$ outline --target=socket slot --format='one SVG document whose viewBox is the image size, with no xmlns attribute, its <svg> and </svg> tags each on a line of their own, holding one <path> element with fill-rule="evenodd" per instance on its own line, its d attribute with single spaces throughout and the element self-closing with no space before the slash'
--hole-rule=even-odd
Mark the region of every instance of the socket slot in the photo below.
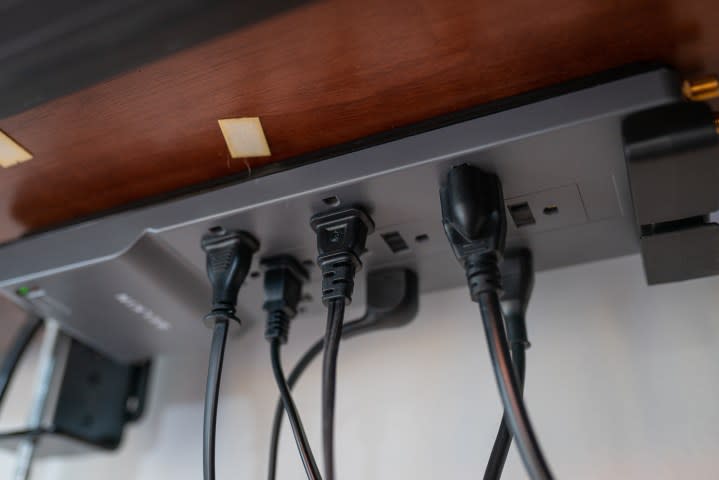
<svg viewBox="0 0 719 480">
<path fill-rule="evenodd" d="M 386 244 L 394 254 L 404 251 L 409 250 L 409 246 L 399 232 L 395 231 L 386 233 L 380 235 Z"/>
<path fill-rule="evenodd" d="M 587 223 L 588 218 L 579 188 L 575 183 L 518 197 L 511 198 L 506 200 L 508 216 L 512 218 L 513 222 L 508 222 L 508 227 L 510 231 L 534 233 L 559 229 Z"/>
</svg>

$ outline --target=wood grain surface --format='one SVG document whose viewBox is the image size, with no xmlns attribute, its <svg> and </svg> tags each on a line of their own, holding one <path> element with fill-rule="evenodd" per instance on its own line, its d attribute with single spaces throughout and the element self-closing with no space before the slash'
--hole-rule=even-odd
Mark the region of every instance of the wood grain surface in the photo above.
<svg viewBox="0 0 719 480">
<path fill-rule="evenodd" d="M 337 1 L 314 1 L 89 88 L 0 121 L 0 127 L 34 154 L 34 160 L 0 171 L 0 242 L 121 207 L 143 199 L 236 174 L 252 166 L 283 160 L 439 115 L 637 61 L 665 61 L 687 74 L 719 70 L 719 8 L 713 0 L 557 0 L 534 1 L 398 0 Z M 230 159 L 216 119 L 259 115 L 273 156 L 246 160 Z"/>
</svg>

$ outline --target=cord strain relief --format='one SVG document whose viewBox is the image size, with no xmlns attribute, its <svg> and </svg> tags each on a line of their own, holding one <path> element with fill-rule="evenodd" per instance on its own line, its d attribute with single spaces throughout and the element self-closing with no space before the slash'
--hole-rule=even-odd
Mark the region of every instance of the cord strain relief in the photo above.
<svg viewBox="0 0 719 480">
<path fill-rule="evenodd" d="M 340 299 L 344 300 L 346 304 L 351 303 L 354 287 L 354 278 L 356 273 L 361 267 L 361 262 L 356 256 L 348 252 L 324 257 L 318 259 L 322 274 L 322 298 L 323 304 L 327 305 L 332 301 Z"/>
<path fill-rule="evenodd" d="M 492 291 L 500 293 L 502 289 L 502 282 L 501 273 L 499 267 L 499 254 L 495 251 L 480 254 L 476 254 L 468 256 L 465 262 L 465 270 L 472 301 L 479 302 L 479 295 L 484 292 Z"/>
<path fill-rule="evenodd" d="M 204 323 L 209 327 L 211 327 L 220 321 L 225 321 L 229 323 L 230 320 L 236 321 L 238 324 L 242 322 L 236 317 L 234 309 L 225 307 L 216 307 L 209 313 L 204 317 Z"/>
<path fill-rule="evenodd" d="M 282 344 L 286 344 L 289 336 L 290 318 L 286 313 L 280 310 L 276 310 L 268 313 L 265 332 L 265 339 L 270 342 L 276 339 Z"/>
</svg>

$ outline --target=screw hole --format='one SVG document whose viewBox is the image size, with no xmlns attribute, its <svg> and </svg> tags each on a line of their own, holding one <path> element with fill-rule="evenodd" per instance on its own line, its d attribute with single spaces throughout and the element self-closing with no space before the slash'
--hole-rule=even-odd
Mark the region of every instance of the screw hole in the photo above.
<svg viewBox="0 0 719 480">
<path fill-rule="evenodd" d="M 550 206 L 546 206 L 543 210 L 544 215 L 554 215 L 558 213 L 559 211 L 558 206 L 554 205 L 548 205 Z"/>
<path fill-rule="evenodd" d="M 325 205 L 332 207 L 336 207 L 340 205 L 340 199 L 336 196 L 331 196 L 329 197 L 323 198 L 322 201 Z"/>
<path fill-rule="evenodd" d="M 250 273 L 250 277 L 254 279 L 258 278 L 260 276 L 260 272 L 258 271 L 254 271 Z"/>
<path fill-rule="evenodd" d="M 314 266 L 315 264 L 313 260 L 311 259 L 307 259 L 303 261 L 302 260 L 302 265 L 307 268 L 310 268 Z"/>
<path fill-rule="evenodd" d="M 429 240 L 429 236 L 426 234 L 420 234 L 415 237 L 415 241 L 418 243 L 423 243 L 428 241 Z"/>
<path fill-rule="evenodd" d="M 210 228 L 209 227 L 209 232 L 213 234 L 217 234 L 218 235 L 223 234 L 226 232 L 223 226 L 215 226 Z"/>
</svg>

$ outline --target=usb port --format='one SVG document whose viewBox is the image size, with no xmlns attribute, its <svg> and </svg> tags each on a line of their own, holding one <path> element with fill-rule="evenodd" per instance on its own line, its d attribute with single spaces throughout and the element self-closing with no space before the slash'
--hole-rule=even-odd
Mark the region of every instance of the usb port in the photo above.
<svg viewBox="0 0 719 480">
<path fill-rule="evenodd" d="M 509 212 L 517 228 L 519 228 L 535 224 L 536 222 L 528 203 L 526 202 L 516 204 L 508 206 Z"/>
</svg>

